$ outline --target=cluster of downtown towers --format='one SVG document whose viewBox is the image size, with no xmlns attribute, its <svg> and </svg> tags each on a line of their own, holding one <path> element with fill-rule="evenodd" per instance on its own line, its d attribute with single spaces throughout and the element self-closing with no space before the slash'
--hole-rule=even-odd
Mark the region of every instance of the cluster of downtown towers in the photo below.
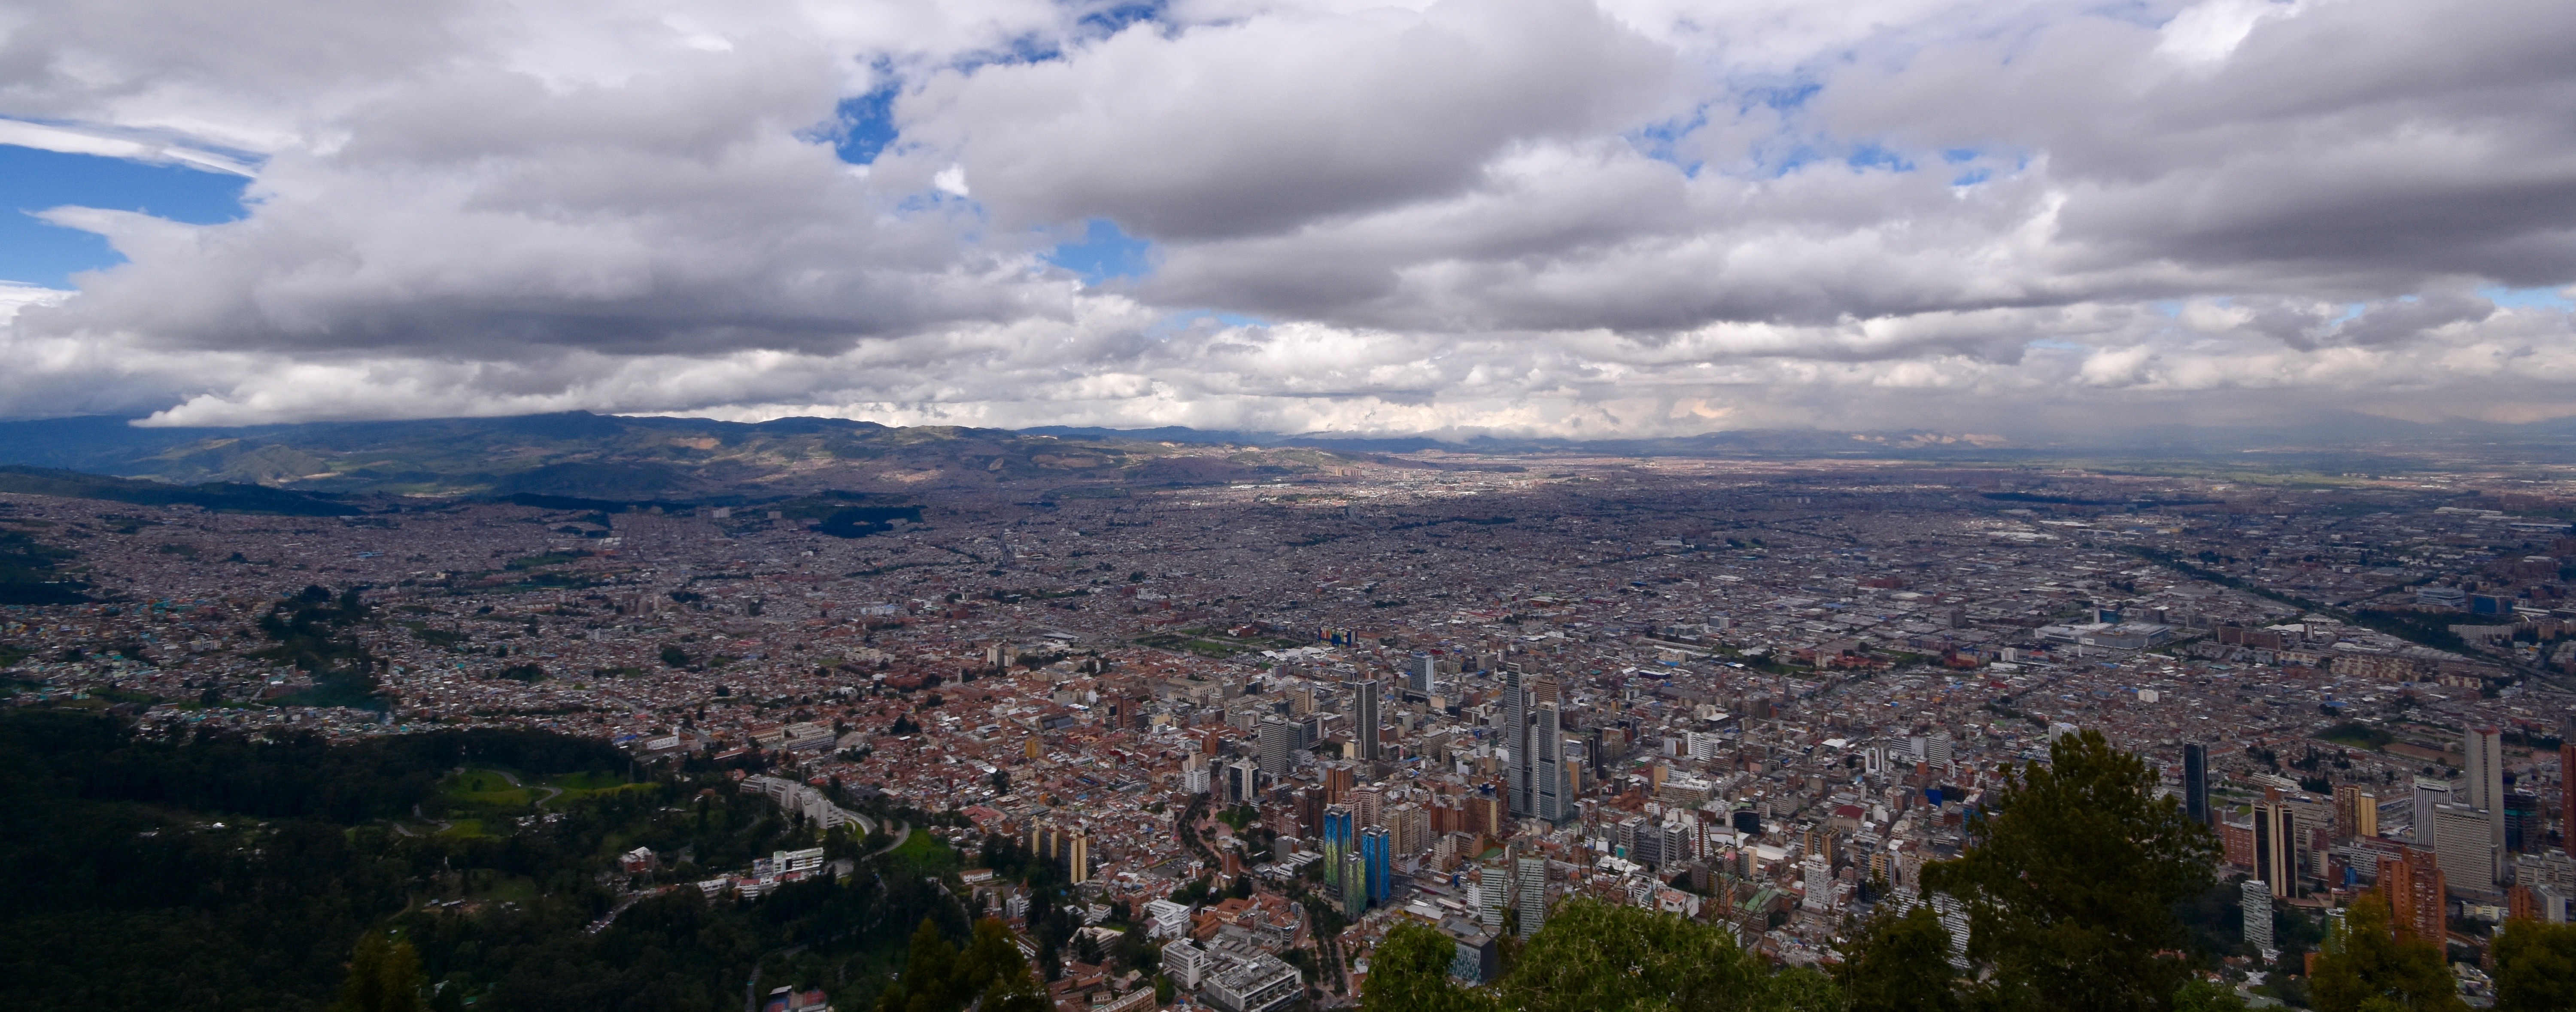
<svg viewBox="0 0 2576 1012">
<path fill-rule="evenodd" d="M 2275 898 L 2296 897 L 2304 880 L 2331 888 L 2351 886 L 2361 870 L 2348 866 L 2331 870 L 2325 862 L 2328 839 L 2379 840 L 2380 796 L 2356 784 L 2337 786 L 2330 803 L 2277 783 L 2263 783 L 2263 796 L 2251 806 L 2250 823 L 2238 823 L 2210 805 L 2206 745 L 2184 745 L 2183 793 L 2187 812 L 2231 842 L 2230 860 L 2251 867 L 2254 881 Z M 2412 781 L 2411 844 L 2403 850 L 2437 868 L 2451 890 L 2484 894 L 2514 881 L 2507 855 L 2522 850 L 2541 822 L 2537 797 L 2508 791 L 2500 731 L 2488 727 L 2470 729 L 2463 735 L 2461 781 L 2418 776 Z M 2249 862 L 2234 852 L 2249 845 Z M 2257 782 L 2281 778 L 2256 776 Z"/>
<path fill-rule="evenodd" d="M 1500 671 L 1504 684 L 1504 718 L 1496 746 L 1505 761 L 1504 799 L 1512 818 L 1533 818 L 1560 825 L 1574 814 L 1568 800 L 1575 795 L 1569 781 L 1555 682 L 1545 678 L 1527 678 L 1515 663 Z M 1386 826 L 1366 825 L 1349 804 L 1332 803 L 1324 807 L 1321 842 L 1325 882 L 1339 899 L 1345 916 L 1354 917 L 1391 897 L 1393 842 Z M 1479 886 L 1487 929 L 1498 932 L 1505 903 L 1517 897 L 1518 931 L 1525 937 L 1537 930 L 1544 918 L 1544 858 L 1520 857 L 1507 872 L 1503 866 L 1488 868 Z M 1383 758 L 1380 682 L 1365 678 L 1354 683 L 1353 713 L 1358 760 L 1373 766 Z M 1286 772 L 1299 737 L 1296 725 L 1272 715 L 1259 725 L 1259 766 L 1273 777 Z M 1437 662 L 1425 655 L 1405 671 L 1409 689 L 1430 695 Z"/>
</svg>

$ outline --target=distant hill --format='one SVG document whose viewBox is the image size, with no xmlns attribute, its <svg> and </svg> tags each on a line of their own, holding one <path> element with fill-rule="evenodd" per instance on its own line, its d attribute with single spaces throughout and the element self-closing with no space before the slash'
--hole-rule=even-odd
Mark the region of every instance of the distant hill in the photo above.
<svg viewBox="0 0 2576 1012">
<path fill-rule="evenodd" d="M 120 420 L 95 418 L 0 422 L 0 462 L 186 485 L 217 482 L 309 493 L 564 497 L 625 502 L 721 502 L 786 497 L 830 489 L 919 493 L 968 490 L 1042 493 L 1058 486 L 1184 485 L 1310 475 L 1346 459 L 1330 452 L 1296 447 L 1222 449 L 1199 443 L 1177 448 L 1134 438 L 1084 438 L 958 427 L 899 428 L 839 419 L 794 418 L 747 424 L 687 418 L 610 416 L 571 412 L 506 418 L 309 424 L 222 428 L 136 428 Z"/>
<path fill-rule="evenodd" d="M 980 492 L 1017 496 L 1117 494 L 1117 489 L 1321 477 L 1356 461 L 1456 470 L 1517 470 L 1512 463 L 1473 460 L 1474 456 L 1619 456 L 1757 459 L 1895 458 L 1947 463 L 2222 461 L 2333 472 L 2399 469 L 2433 455 L 2449 460 L 2561 462 L 2576 460 L 2576 420 L 2504 425 L 2465 422 L 2427 425 L 2353 413 L 2293 427 L 2143 426 L 2040 442 L 1921 430 L 1858 432 L 1805 429 L 1737 430 L 1682 437 L 1590 441 L 1477 437 L 1459 441 L 1330 433 L 1283 434 L 1187 429 L 893 427 L 840 419 L 790 418 L 758 423 L 567 413 L 502 418 L 299 424 L 222 428 L 139 428 L 112 417 L 0 422 L 0 463 L 188 486 L 215 483 L 321 495 L 367 493 L 681 503 L 773 500 L 831 490 L 912 496 Z M 260 499 L 242 491 L 188 493 L 267 510 L 322 509 L 326 499 Z M 1394 458 L 1435 449 L 1460 457 Z M 124 487 L 119 495 L 161 494 Z"/>
</svg>

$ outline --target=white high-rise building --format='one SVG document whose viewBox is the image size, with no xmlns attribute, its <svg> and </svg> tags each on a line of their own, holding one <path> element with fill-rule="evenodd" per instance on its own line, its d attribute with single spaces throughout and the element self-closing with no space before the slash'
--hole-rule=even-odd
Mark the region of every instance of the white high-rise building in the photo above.
<svg viewBox="0 0 2576 1012">
<path fill-rule="evenodd" d="M 2414 841 L 2417 846 L 2427 848 L 2434 846 L 2434 814 L 2436 807 L 2453 803 L 2453 790 L 2450 782 L 2424 777 L 2416 777 L 2413 782 L 2412 824 L 2414 829 Z"/>
<path fill-rule="evenodd" d="M 2487 813 L 2463 804 L 2436 805 L 2433 841 L 2438 866 L 2449 881 L 2481 890 L 2491 888 L 2496 881 L 2502 848 L 2493 839 Z"/>
<path fill-rule="evenodd" d="M 1810 855 L 1801 862 L 1805 893 L 1801 905 L 1804 910 L 1821 913 L 1829 911 L 1832 906 L 1833 874 L 1831 866 L 1822 855 Z"/>
<path fill-rule="evenodd" d="M 2274 949 L 2273 926 L 2273 888 L 2261 879 L 2249 879 L 2241 885 L 2242 930 L 2244 939 L 2259 950 L 2269 951 Z"/>
</svg>

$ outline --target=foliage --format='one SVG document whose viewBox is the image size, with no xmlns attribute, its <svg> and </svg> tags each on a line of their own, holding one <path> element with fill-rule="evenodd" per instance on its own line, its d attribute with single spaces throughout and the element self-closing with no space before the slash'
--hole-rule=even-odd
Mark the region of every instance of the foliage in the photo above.
<svg viewBox="0 0 2576 1012">
<path fill-rule="evenodd" d="M 331 1012 L 418 1012 L 421 1006 L 419 996 L 423 986 L 417 951 L 408 941 L 393 941 L 379 932 L 369 932 L 360 938 L 352 955 L 339 997 Z"/>
<path fill-rule="evenodd" d="M 1959 1012 L 1964 1006 L 1950 961 L 1952 939 L 1930 904 L 1917 903 L 1903 915 L 1880 914 L 1863 923 L 1861 934 L 1849 944 L 1847 958 L 1834 974 L 1855 1012 Z"/>
<path fill-rule="evenodd" d="M 2248 1005 L 2232 988 L 2203 978 L 2196 977 L 2174 995 L 2173 1012 L 2246 1012 Z"/>
<path fill-rule="evenodd" d="M 75 556 L 70 550 L 43 544 L 20 532 L 0 530 L 0 605 L 47 605 L 80 603 L 90 600 L 78 591 L 87 585 L 76 581 L 65 582 L 53 572 Z"/>
<path fill-rule="evenodd" d="M 953 1012 L 971 1005 L 994 1012 L 1045 1012 L 1049 1005 L 1005 924 L 991 917 L 976 923 L 969 946 L 961 952 L 947 940 L 933 920 L 925 918 L 911 936 L 904 972 L 878 997 L 877 1012 Z"/>
<path fill-rule="evenodd" d="M 1496 1012 L 1495 997 L 1489 991 L 1460 986 L 1448 973 L 1456 945 L 1439 931 L 1421 924 L 1404 923 L 1390 930 L 1375 949 L 1369 974 L 1362 988 L 1361 1003 L 1363 1012 Z"/>
<path fill-rule="evenodd" d="M 2457 995 L 2455 980 L 2446 967 L 2440 942 L 2393 930 L 2389 901 L 2375 889 L 2362 895 L 2347 909 L 2338 950 L 2323 955 L 2311 983 L 2312 1005 L 2321 1012 L 2445 1012 L 2467 1008 Z"/>
<path fill-rule="evenodd" d="M 2316 735 L 2320 739 L 2367 749 L 2379 749 L 2395 741 L 2396 737 L 2393 733 L 2376 726 L 2348 720 L 2337 724 Z"/>
<path fill-rule="evenodd" d="M 1836 1003 L 1830 985 L 1812 971 L 1794 970 L 1772 975 L 1720 929 L 1662 913 L 1575 897 L 1556 906 L 1497 988 L 1503 1004 L 1520 1012 L 1716 1012 L 1799 1008 L 1823 1011 Z"/>
<path fill-rule="evenodd" d="M 157 506 L 181 504 L 197 505 L 208 510 L 300 516 L 351 516 L 365 512 L 331 495 L 275 489 L 258 485 L 214 482 L 188 486 L 55 469 L 12 465 L 0 467 L 0 492 L 95 499 Z"/>
<path fill-rule="evenodd" d="M 2048 764 L 2034 762 L 2009 775 L 1978 840 L 1961 858 L 1925 867 L 1924 888 L 1959 897 L 1970 911 L 1969 959 L 1986 971 L 1971 997 L 2000 1009 L 2161 1010 L 2187 980 L 2185 961 L 2166 954 L 2180 947 L 2185 934 L 2171 907 L 2209 888 L 2218 844 L 2171 799 L 2156 798 L 2157 774 L 2137 756 L 2114 749 L 2097 731 L 2057 737 Z"/>
<path fill-rule="evenodd" d="M 737 1002 L 755 965 L 775 980 L 830 987 L 844 1007 L 864 1008 L 911 927 L 930 917 L 961 939 L 969 927 L 955 901 L 899 864 L 863 863 L 852 879 L 793 882 L 753 903 L 682 889 L 633 903 L 603 929 L 590 930 L 620 899 L 600 883 L 619 852 L 642 844 L 680 861 L 672 877 L 688 882 L 815 839 L 762 796 L 741 794 L 713 767 L 639 788 L 570 791 L 549 801 L 545 820 L 484 819 L 473 831 L 436 832 L 453 803 L 438 787 L 455 766 L 502 767 L 576 787 L 604 782 L 626 759 L 605 743 L 533 731 L 444 731 L 331 744 L 307 735 L 264 740 L 217 734 L 141 740 L 112 719 L 68 711 L 0 713 L 0 854 L 0 1008 L 263 1010 L 321 1012 L 346 990 L 352 970 L 396 965 L 407 942 L 438 1009 L 706 1010 Z"/>
<path fill-rule="evenodd" d="M 2493 953 L 2496 963 L 2497 1011 L 2502 1012 L 2535 1012 L 2576 1009 L 2576 925 L 2552 924 L 2526 919 L 2510 920 L 2494 942 Z"/>
</svg>

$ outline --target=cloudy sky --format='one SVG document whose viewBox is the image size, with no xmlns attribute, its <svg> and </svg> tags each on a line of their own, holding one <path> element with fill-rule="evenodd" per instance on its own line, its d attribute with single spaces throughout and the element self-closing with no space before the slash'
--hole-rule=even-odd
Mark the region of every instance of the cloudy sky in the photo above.
<svg viewBox="0 0 2576 1012">
<path fill-rule="evenodd" d="M 828 414 L 902 424 L 1189 426 L 1277 431 L 1613 436 L 1801 425 L 2037 434 L 2134 425 L 2302 421 L 2352 409 L 2401 418 L 2520 421 L 2576 414 L 2576 6 L 2563 0 L 1973 0 L 1445 0 L 1421 5 L 1223 0 L 1130 6 L 1037 0 L 549 0 L 18 0 L 0 20 L 0 310 L 0 418 L 118 413 L 179 425 L 592 410 L 743 418 Z"/>
</svg>

